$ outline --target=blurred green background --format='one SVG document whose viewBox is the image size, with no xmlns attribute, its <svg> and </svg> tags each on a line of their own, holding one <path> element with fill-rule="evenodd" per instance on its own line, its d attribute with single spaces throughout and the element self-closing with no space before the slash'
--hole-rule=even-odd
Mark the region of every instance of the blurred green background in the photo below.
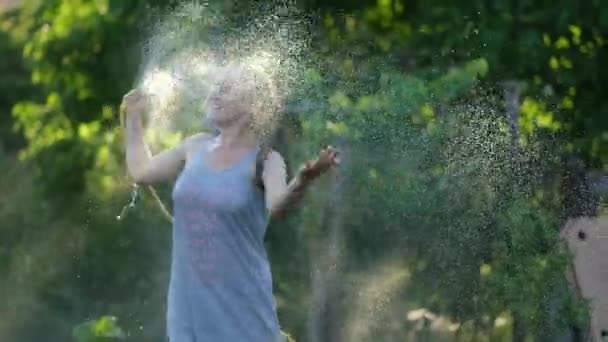
<svg viewBox="0 0 608 342">
<path fill-rule="evenodd" d="M 292 170 L 324 144 L 333 143 L 344 151 L 345 165 L 339 176 L 327 176 L 311 190 L 304 206 L 287 221 L 270 225 L 266 241 L 272 263 L 279 316 L 283 329 L 299 341 L 540 341 L 573 340 L 587 326 L 587 305 L 573 294 L 563 277 L 570 258 L 557 236 L 567 218 L 600 214 L 604 204 L 586 175 L 605 172 L 608 165 L 608 67 L 608 4 L 602 0 L 341 1 L 299 1 L 292 4 L 311 15 L 311 38 L 302 79 L 287 101 L 291 110 L 279 132 L 280 148 Z M 0 341 L 162 341 L 164 334 L 165 293 L 168 279 L 170 228 L 150 196 L 122 222 L 114 219 L 129 198 L 130 184 L 126 174 L 117 111 L 122 97 L 132 86 L 142 60 L 141 50 L 151 12 L 170 10 L 176 1 L 146 0 L 25 0 L 0 3 L 0 249 Z M 253 4 L 247 1 L 209 3 L 234 21 L 245 20 Z M 162 199 L 169 204 L 171 183 L 160 187 Z"/>
</svg>

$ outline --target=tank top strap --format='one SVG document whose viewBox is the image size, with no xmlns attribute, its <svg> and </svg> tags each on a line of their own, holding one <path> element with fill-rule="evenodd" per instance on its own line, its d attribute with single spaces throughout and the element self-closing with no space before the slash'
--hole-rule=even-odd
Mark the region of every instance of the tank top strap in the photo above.
<svg viewBox="0 0 608 342">
<path fill-rule="evenodd" d="M 250 169 L 255 166 L 257 157 L 259 153 L 260 149 L 260 148 L 259 144 L 256 144 L 251 150 L 247 152 L 237 164 L 235 167 L 243 167 L 249 169 Z"/>
</svg>

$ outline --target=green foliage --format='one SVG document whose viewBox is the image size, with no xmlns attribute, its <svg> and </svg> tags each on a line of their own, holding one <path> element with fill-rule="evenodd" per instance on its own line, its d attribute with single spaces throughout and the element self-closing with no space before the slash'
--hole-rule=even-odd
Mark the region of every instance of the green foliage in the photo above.
<svg viewBox="0 0 608 342">
<path fill-rule="evenodd" d="M 14 150 L 23 146 L 23 140 L 19 135 L 14 132 L 11 111 L 14 104 L 21 99 L 33 93 L 33 89 L 29 83 L 29 79 L 26 68 L 21 58 L 22 45 L 7 32 L 13 28 L 16 15 L 14 13 L 4 14 L 4 19 L 0 21 L 0 55 L 3 56 L 0 62 L 0 72 L 3 76 L 0 80 L 0 114 L 0 150 Z"/>
<path fill-rule="evenodd" d="M 567 149 L 585 158 L 591 166 L 597 167 L 606 164 L 608 147 L 603 133 L 608 125 L 606 100 L 594 95 L 606 87 L 608 75 L 602 65 L 607 56 L 608 9 L 599 1 L 581 3 L 575 0 L 564 0 L 556 2 L 542 2 L 524 1 L 519 3 L 500 1 L 490 3 L 483 1 L 470 1 L 458 6 L 446 6 L 444 1 L 427 1 L 423 7 L 412 6 L 410 11 L 405 10 L 405 15 L 422 34 L 413 36 L 413 48 L 420 53 L 417 59 L 432 65 L 458 62 L 478 57 L 485 58 L 494 71 L 489 75 L 494 81 L 517 80 L 525 83 L 526 93 L 547 107 L 553 121 L 559 122 L 559 129 L 567 138 Z M 554 129 L 556 125 L 547 126 L 541 121 L 536 125 L 539 130 Z M 539 120 L 548 120 L 542 118 L 547 115 L 539 112 Z"/>
<path fill-rule="evenodd" d="M 13 113 L 18 127 L 28 141 L 27 147 L 22 151 L 22 157 L 35 160 L 40 169 L 39 184 L 46 189 L 46 194 L 77 194 L 84 189 L 84 175 L 92 166 L 97 149 L 103 144 L 103 139 L 99 139 L 100 127 L 116 122 L 115 109 L 120 96 L 128 88 L 138 60 L 135 27 L 143 12 L 143 1 L 125 3 L 118 1 L 26 1 L 11 31 L 15 39 L 23 44 L 23 55 L 26 64 L 31 70 L 30 78 L 33 85 L 41 90 L 42 96 L 22 100 L 13 107 Z M 67 186 L 70 191 L 60 191 L 62 186 Z M 73 175 L 66 179 L 65 174 Z"/>
<path fill-rule="evenodd" d="M 88 321 L 76 326 L 73 331 L 73 336 L 77 342 L 99 342 L 120 340 L 125 338 L 125 332 L 118 326 L 116 317 L 109 316 L 105 316 L 96 320 Z"/>
<path fill-rule="evenodd" d="M 485 300 L 494 301 L 490 305 L 501 311 L 507 305 L 513 313 L 524 320 L 527 330 L 533 332 L 543 332 L 544 336 L 558 338 L 555 334 L 563 331 L 565 322 L 561 320 L 551 320 L 547 315 L 551 314 L 549 310 L 543 310 L 543 306 L 549 308 L 549 298 L 547 294 L 562 290 L 564 272 L 568 261 L 566 253 L 562 250 L 555 232 L 555 223 L 550 221 L 549 216 L 541 210 L 530 205 L 525 199 L 521 198 L 514 202 L 501 213 L 497 226 L 497 233 L 508 238 L 496 241 L 493 249 L 492 263 L 484 264 L 482 271 L 482 292 Z M 573 300 L 566 297 L 561 299 L 555 308 L 559 317 L 572 317 Z M 578 316 L 574 322 L 581 324 L 585 318 Z M 503 304 L 496 301 L 502 300 Z"/>
</svg>

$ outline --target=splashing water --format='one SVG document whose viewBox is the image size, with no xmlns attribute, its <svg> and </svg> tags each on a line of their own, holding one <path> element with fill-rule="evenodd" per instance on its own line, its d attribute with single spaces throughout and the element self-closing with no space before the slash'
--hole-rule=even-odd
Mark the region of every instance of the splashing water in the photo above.
<svg viewBox="0 0 608 342">
<path fill-rule="evenodd" d="M 310 268 L 319 272 L 313 276 L 311 306 L 307 319 L 309 340 L 322 341 L 327 319 L 323 306 L 342 305 L 350 313 L 329 318 L 346 323 L 336 334 L 354 341 L 363 340 L 384 324 L 383 317 L 401 302 L 391 299 L 412 273 L 411 283 L 433 284 L 436 277 L 462 279 L 467 273 L 473 279 L 485 257 L 483 247 L 497 239 L 496 222 L 502 218 L 494 213 L 517 205 L 507 194 L 516 186 L 521 174 L 515 170 L 507 126 L 487 103 L 467 103 L 449 111 L 438 98 L 454 92 L 450 87 L 464 84 L 477 77 L 474 63 L 459 72 L 453 70 L 434 82 L 388 73 L 379 78 L 377 89 L 362 92 L 370 103 L 386 101 L 374 109 L 358 109 L 359 121 L 346 119 L 360 137 L 358 142 L 349 142 L 352 158 L 349 179 L 364 180 L 370 184 L 349 184 L 341 188 L 333 202 L 340 206 L 329 212 L 333 219 L 328 221 L 326 244 L 320 243 L 320 257 L 313 256 Z M 137 83 L 152 99 L 153 107 L 146 126 L 163 138 L 175 132 L 184 135 L 204 128 L 203 112 L 206 100 L 213 90 L 216 79 L 227 65 L 237 62 L 268 80 L 280 103 L 299 89 L 303 67 L 306 63 L 301 54 L 308 42 L 303 19 L 290 17 L 290 8 L 252 16 L 247 25 L 238 24 L 207 6 L 193 1 L 160 18 L 146 47 L 145 64 Z M 415 246 L 423 257 L 436 262 L 435 266 L 401 265 L 391 272 L 400 276 L 393 279 L 389 272 L 365 275 L 357 269 L 362 260 L 348 254 L 351 235 L 367 236 L 362 232 L 346 232 L 346 227 L 383 226 L 383 234 L 378 234 L 377 241 L 365 241 L 371 259 L 393 251 L 398 259 L 414 260 L 411 256 L 404 257 L 406 246 Z M 268 110 L 253 118 L 260 122 L 278 121 L 279 110 Z M 342 277 L 348 277 L 350 272 L 356 279 L 352 290 L 336 289 Z M 383 202 L 382 212 L 357 211 L 351 216 L 338 214 L 348 208 L 379 208 Z M 351 295 L 358 293 L 353 304 L 340 303 L 331 298 L 345 293 Z M 454 289 L 464 297 L 470 294 L 465 282 L 455 282 Z M 413 107 L 437 107 L 438 114 L 431 109 L 417 119 Z M 324 123 L 331 119 L 326 114 L 304 113 Z M 404 115 L 403 121 L 389 121 L 391 115 Z M 255 104 L 264 107 L 265 96 L 260 96 Z M 160 147 L 161 141 L 152 139 L 152 147 Z M 323 91 L 335 91 L 322 82 Z M 452 300 L 448 294 L 442 293 L 444 301 Z M 476 247 L 469 250 L 461 247 L 470 244 Z M 324 93 L 317 101 L 326 101 Z M 515 189 L 513 197 L 521 196 Z M 423 291 L 421 297 L 431 297 Z"/>
<path fill-rule="evenodd" d="M 253 120 L 261 126 L 275 121 L 279 106 L 288 95 L 291 87 L 300 78 L 301 54 L 308 41 L 302 30 L 305 22 L 294 8 L 285 5 L 269 11 L 254 10 L 247 25 L 235 26 L 235 19 L 224 16 L 206 4 L 195 2 L 184 3 L 173 11 L 159 16 L 145 49 L 144 66 L 136 84 L 150 97 L 152 105 L 146 125 L 148 129 L 149 144 L 156 149 L 162 142 L 157 138 L 175 133 L 187 135 L 203 129 L 211 130 L 204 120 L 204 108 L 209 95 L 213 92 L 216 81 L 229 65 L 239 64 L 256 77 L 265 81 L 264 92 L 257 96 L 254 105 L 263 109 L 255 113 Z M 269 93 L 275 94 L 272 103 L 263 103 L 269 100 Z"/>
</svg>

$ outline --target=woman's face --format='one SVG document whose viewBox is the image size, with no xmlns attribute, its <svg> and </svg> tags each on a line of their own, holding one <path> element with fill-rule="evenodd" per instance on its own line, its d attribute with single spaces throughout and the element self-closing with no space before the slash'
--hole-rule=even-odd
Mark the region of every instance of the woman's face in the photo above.
<svg viewBox="0 0 608 342">
<path fill-rule="evenodd" d="M 213 124 L 220 128 L 225 127 L 250 115 L 251 106 L 250 101 L 250 95 L 247 83 L 243 78 L 243 74 L 238 68 L 232 68 L 225 72 L 217 82 L 216 87 L 208 99 L 206 111 L 207 118 Z"/>
</svg>

